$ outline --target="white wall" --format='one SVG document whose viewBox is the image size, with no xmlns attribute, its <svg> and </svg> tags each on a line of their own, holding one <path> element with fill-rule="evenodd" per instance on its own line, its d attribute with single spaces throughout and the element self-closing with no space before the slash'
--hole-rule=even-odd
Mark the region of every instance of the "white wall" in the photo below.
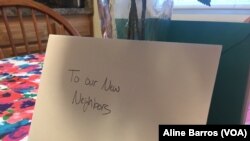
<svg viewBox="0 0 250 141">
<path fill-rule="evenodd" d="M 94 37 L 96 37 L 101 38 L 101 36 L 100 23 L 98 9 L 97 4 L 97 0 L 94 0 L 94 12 L 93 23 Z"/>
<path fill-rule="evenodd" d="M 210 21 L 227 22 L 242 22 L 249 16 L 250 16 L 250 14 L 248 15 L 233 15 L 229 14 L 231 15 L 225 14 L 173 14 L 172 19 L 175 20 L 183 20 L 200 21 Z"/>
</svg>

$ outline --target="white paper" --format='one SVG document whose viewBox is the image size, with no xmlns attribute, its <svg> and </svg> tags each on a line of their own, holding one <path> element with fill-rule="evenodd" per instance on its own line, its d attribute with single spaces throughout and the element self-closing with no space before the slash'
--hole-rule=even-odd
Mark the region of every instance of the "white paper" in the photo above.
<svg viewBox="0 0 250 141">
<path fill-rule="evenodd" d="M 249 70 L 248 78 L 248 82 L 246 87 L 246 91 L 244 105 L 242 115 L 241 124 L 245 124 L 250 125 L 250 72 Z"/>
<path fill-rule="evenodd" d="M 216 45 L 188 44 L 144 41 L 115 40 L 51 35 L 49 39 L 41 81 L 30 133 L 30 141 L 119 141 L 158 141 L 158 124 L 206 124 L 210 104 L 221 51 L 221 47 Z"/>
</svg>

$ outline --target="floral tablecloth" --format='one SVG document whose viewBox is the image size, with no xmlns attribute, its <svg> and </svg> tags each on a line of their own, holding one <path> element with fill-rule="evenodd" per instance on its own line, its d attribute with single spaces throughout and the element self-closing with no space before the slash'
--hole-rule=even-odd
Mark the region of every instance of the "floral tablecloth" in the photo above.
<svg viewBox="0 0 250 141">
<path fill-rule="evenodd" d="M 42 68 L 44 59 L 44 54 L 31 54 L 33 55 L 28 55 L 0 60 L 0 140 L 5 141 L 18 141 L 27 140 L 30 127 L 31 123 L 32 116 L 37 94 L 40 78 Z"/>
<path fill-rule="evenodd" d="M 44 54 L 31 54 L 33 55 L 28 55 L 0 60 L 0 140 L 5 141 L 23 141 L 28 139 L 28 135 L 31 123 L 32 116 L 36 99 L 39 84 L 44 58 Z M 250 124 L 250 108 L 249 108 L 247 117 L 246 124 Z"/>
</svg>

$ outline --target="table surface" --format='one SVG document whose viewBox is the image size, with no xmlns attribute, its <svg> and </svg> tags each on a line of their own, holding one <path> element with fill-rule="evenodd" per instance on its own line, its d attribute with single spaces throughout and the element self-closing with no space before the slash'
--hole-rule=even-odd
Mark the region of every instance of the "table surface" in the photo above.
<svg viewBox="0 0 250 141">
<path fill-rule="evenodd" d="M 8 58 L 9 59 L 0 60 L 0 140 L 7 141 L 11 140 L 16 141 L 23 140 L 27 140 L 31 122 L 34 107 L 37 95 L 38 89 L 44 58 L 44 54 L 31 54 L 33 55 L 28 55 L 20 57 Z"/>
<path fill-rule="evenodd" d="M 0 140 L 5 141 L 11 141 L 9 140 L 17 141 L 22 140 L 27 140 L 32 118 L 34 108 L 37 95 L 44 58 L 44 54 L 32 54 L 28 55 L 0 60 Z M 248 114 L 246 124 L 250 124 L 250 106 L 248 109 Z"/>
</svg>

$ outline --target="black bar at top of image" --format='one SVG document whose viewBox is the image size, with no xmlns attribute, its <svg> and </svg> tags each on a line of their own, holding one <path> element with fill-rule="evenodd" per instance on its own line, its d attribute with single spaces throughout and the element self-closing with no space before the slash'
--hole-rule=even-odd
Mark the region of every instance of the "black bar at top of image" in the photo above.
<svg viewBox="0 0 250 141">
<path fill-rule="evenodd" d="M 250 141 L 250 125 L 159 125 L 159 141 L 173 141 L 181 139 L 207 139 L 215 141 L 227 141 L 231 140 L 238 141 Z"/>
</svg>

